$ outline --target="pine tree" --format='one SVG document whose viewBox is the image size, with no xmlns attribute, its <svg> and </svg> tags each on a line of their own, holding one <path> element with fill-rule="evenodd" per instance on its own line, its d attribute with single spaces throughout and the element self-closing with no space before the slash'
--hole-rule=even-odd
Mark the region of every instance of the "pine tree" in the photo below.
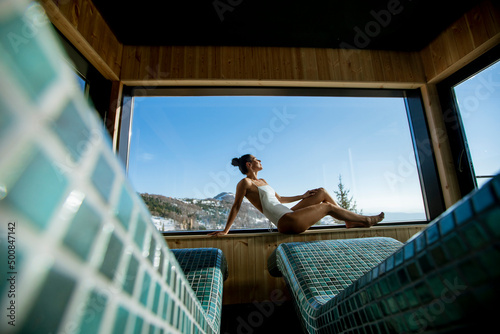
<svg viewBox="0 0 500 334">
<path fill-rule="evenodd" d="M 349 195 L 350 190 L 345 187 L 342 182 L 342 178 L 340 174 L 339 177 L 338 191 L 334 191 L 336 195 L 338 205 L 343 208 L 350 211 L 361 214 L 362 210 L 358 211 L 356 202 L 353 198 L 353 196 L 348 197 L 350 196 Z"/>
</svg>

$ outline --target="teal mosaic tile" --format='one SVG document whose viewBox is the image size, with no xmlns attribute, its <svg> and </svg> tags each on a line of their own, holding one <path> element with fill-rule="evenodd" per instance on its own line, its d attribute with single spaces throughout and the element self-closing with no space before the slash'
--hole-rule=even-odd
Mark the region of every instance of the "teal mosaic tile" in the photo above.
<svg viewBox="0 0 500 334">
<path fill-rule="evenodd" d="M 495 199 L 494 195 L 490 190 L 490 186 L 491 185 L 487 184 L 477 191 L 475 195 L 472 199 L 472 203 L 474 208 L 477 213 L 481 213 L 482 212 L 487 208 L 494 205 L 495 201 Z"/>
<path fill-rule="evenodd" d="M 100 217 L 93 208 L 89 205 L 87 201 L 83 201 L 78 211 L 74 217 L 62 242 L 71 250 L 83 260 L 87 260 L 92 246 L 101 225 Z"/>
<path fill-rule="evenodd" d="M 151 276 L 147 273 L 149 272 L 144 272 L 143 280 L 142 282 L 142 286 L 140 294 L 139 301 L 145 306 L 147 306 L 148 299 L 149 295 L 149 291 L 151 286 Z"/>
<path fill-rule="evenodd" d="M 427 245 L 429 246 L 433 243 L 439 240 L 439 228 L 437 224 L 435 224 L 431 226 L 425 230 L 425 232 L 427 240 Z"/>
<path fill-rule="evenodd" d="M 496 207 L 495 207 L 487 214 L 489 215 L 481 215 L 480 219 L 481 219 L 482 223 L 483 221 L 487 227 L 489 231 L 493 236 L 498 237 L 500 236 L 500 230 L 498 227 L 498 223 L 500 220 L 500 208 Z"/>
<path fill-rule="evenodd" d="M 154 313 L 158 313 L 158 309 L 161 293 L 161 288 L 158 282 L 155 284 L 155 288 L 153 298 L 152 310 Z"/>
<path fill-rule="evenodd" d="M 123 244 L 121 240 L 113 233 L 110 238 L 108 244 L 105 254 L 104 258 L 100 267 L 100 272 L 102 273 L 111 280 L 113 280 L 114 275 L 119 262 L 119 260 L 122 254 L 123 248 Z"/>
<path fill-rule="evenodd" d="M 119 202 L 117 207 L 115 213 L 120 222 L 124 227 L 128 229 L 130 225 L 131 218 L 133 206 L 133 201 L 126 187 L 122 186 Z"/>
<path fill-rule="evenodd" d="M 415 249 L 417 253 L 422 251 L 425 250 L 426 246 L 426 237 L 425 233 L 419 233 L 421 234 L 417 237 L 416 237 L 414 242 L 415 244 Z"/>
<path fill-rule="evenodd" d="M 48 273 L 44 280 L 42 287 L 37 296 L 34 296 L 34 304 L 26 315 L 29 321 L 25 321 L 21 326 L 20 332 L 28 334 L 35 333 L 49 333 L 54 332 L 58 329 L 68 303 L 75 287 L 76 282 L 74 278 L 68 276 L 57 269 L 52 268 Z"/>
<path fill-rule="evenodd" d="M 13 118 L 11 114 L 7 112 L 7 106 L 0 99 L 0 140 L 2 140 L 3 135 L 7 133 L 7 131 L 12 124 Z"/>
<path fill-rule="evenodd" d="M 500 181 L 497 177 L 490 181 L 493 192 L 496 194 L 496 198 L 497 200 L 500 199 Z"/>
<path fill-rule="evenodd" d="M 83 121 L 74 102 L 70 101 L 64 109 L 57 120 L 54 121 L 52 125 L 54 131 L 65 146 L 72 157 L 73 161 L 79 161 L 82 155 L 87 151 L 90 144 L 90 130 Z"/>
<path fill-rule="evenodd" d="M 455 218 L 456 223 L 458 224 L 462 224 L 466 222 L 473 217 L 474 213 L 470 202 L 466 201 L 459 204 L 454 210 L 453 214 Z"/>
<path fill-rule="evenodd" d="M 105 307 L 106 309 L 107 298 L 103 295 L 95 291 L 92 291 L 89 296 L 88 300 L 86 302 L 85 308 L 83 312 L 77 333 L 82 334 L 91 334 L 98 333 L 102 320 L 103 315 Z"/>
<path fill-rule="evenodd" d="M 101 155 L 98 160 L 95 167 L 92 175 L 91 180 L 94 186 L 106 202 L 109 202 L 109 198 L 111 194 L 112 187 L 115 176 L 114 172 L 112 168 L 109 164 L 105 157 Z"/>
<path fill-rule="evenodd" d="M 142 251 L 143 248 L 146 231 L 146 224 L 142 218 L 142 217 L 137 221 L 137 225 L 134 234 L 134 240 L 141 251 Z"/>
<path fill-rule="evenodd" d="M 435 246 L 429 249 L 429 252 L 433 260 L 433 261 L 437 267 L 440 267 L 446 264 L 449 260 L 443 250 L 442 246 L 438 245 L 435 245 Z"/>
<path fill-rule="evenodd" d="M 460 256 L 464 255 L 467 251 L 467 248 L 464 242 L 460 236 L 460 235 L 456 233 L 452 233 L 450 236 L 443 239 L 443 242 L 445 249 L 449 255 L 450 256 Z"/>
<path fill-rule="evenodd" d="M 488 240 L 488 236 L 481 226 L 477 222 L 473 221 L 468 224 L 463 228 L 461 230 L 463 236 L 470 246 L 476 248 L 486 244 Z"/>
<path fill-rule="evenodd" d="M 488 278 L 487 272 L 481 267 L 480 262 L 476 261 L 476 259 L 470 259 L 461 263 L 460 269 L 461 275 L 464 279 L 467 286 L 477 286 L 485 282 Z"/>
<path fill-rule="evenodd" d="M 57 78 L 57 71 L 53 67 L 47 55 L 41 47 L 41 42 L 36 38 L 26 38 L 25 33 L 27 25 L 27 20 L 18 20 L 18 17 L 4 18 L 0 26 L 0 51 L 2 54 L 2 61 L 7 68 L 12 72 L 14 77 L 27 95 L 33 102 L 37 101 L 49 86 Z"/>
<path fill-rule="evenodd" d="M 127 269 L 126 274 L 123 280 L 123 291 L 127 292 L 130 295 L 134 294 L 133 293 L 134 288 L 137 276 L 137 274 L 139 267 L 139 261 L 132 255 L 130 258 Z"/>
<path fill-rule="evenodd" d="M 135 334 L 141 334 L 144 326 L 144 320 L 143 318 L 138 316 L 135 320 L 135 324 L 133 332 Z"/>
<path fill-rule="evenodd" d="M 483 268 L 487 271 L 489 276 L 500 276 L 500 249 L 497 247 L 489 247 L 484 254 L 482 254 L 479 258 L 482 268 Z"/>
<path fill-rule="evenodd" d="M 29 164 L 13 187 L 8 193 L 5 199 L 7 205 L 11 205 L 28 217 L 35 224 L 37 228 L 44 229 L 46 228 L 55 210 L 57 205 L 63 201 L 68 182 L 66 177 L 45 154 L 38 150 L 34 155 Z M 43 190 L 44 195 L 40 195 Z"/>
<path fill-rule="evenodd" d="M 118 310 L 117 311 L 112 334 L 122 334 L 126 332 L 126 326 L 129 314 L 129 313 L 126 308 L 122 307 L 124 306 L 119 306 Z"/>
<path fill-rule="evenodd" d="M 452 231 L 455 227 L 454 222 L 453 215 L 446 215 L 439 223 L 439 225 L 440 231 L 443 236 Z"/>
</svg>

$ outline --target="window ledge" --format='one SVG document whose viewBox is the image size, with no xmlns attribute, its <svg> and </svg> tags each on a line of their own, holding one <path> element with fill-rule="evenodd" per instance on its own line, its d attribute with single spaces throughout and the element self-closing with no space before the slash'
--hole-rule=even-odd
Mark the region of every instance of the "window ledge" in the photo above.
<svg viewBox="0 0 500 334">
<path fill-rule="evenodd" d="M 173 234 L 164 234 L 165 240 L 182 239 L 211 239 L 215 240 L 219 239 L 238 238 L 259 238 L 269 236 L 275 236 L 279 235 L 285 238 L 291 236 L 326 234 L 343 234 L 351 232 L 359 233 L 365 231 L 371 231 L 371 233 L 379 231 L 381 232 L 388 231 L 406 230 L 410 228 L 419 228 L 423 229 L 428 223 L 420 223 L 414 224 L 391 224 L 379 225 L 369 228 L 352 228 L 348 229 L 344 227 L 329 228 L 311 229 L 297 235 L 287 234 L 282 234 L 278 232 L 233 232 L 221 237 L 216 237 L 208 236 L 209 231 L 203 234 L 195 234 L 180 232 Z"/>
</svg>

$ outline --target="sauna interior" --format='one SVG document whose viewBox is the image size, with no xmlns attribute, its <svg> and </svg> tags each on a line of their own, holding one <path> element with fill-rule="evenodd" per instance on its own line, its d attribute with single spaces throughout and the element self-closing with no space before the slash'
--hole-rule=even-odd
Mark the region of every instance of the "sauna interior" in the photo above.
<svg viewBox="0 0 500 334">
<path fill-rule="evenodd" d="M 284 280 L 269 274 L 268 259 L 281 243 L 380 237 L 390 237 L 404 243 L 426 228 L 428 224 L 494 175 L 481 175 L 474 167 L 466 136 L 453 87 L 495 64 L 500 58 L 500 3 L 494 0 L 454 1 L 367 0 L 337 1 L 281 1 L 275 2 L 240 0 L 169 1 L 41 0 L 34 3 L 43 11 L 69 60 L 68 64 L 83 82 L 82 93 L 94 107 L 108 135 L 108 143 L 126 174 L 132 166 L 130 137 L 133 132 L 134 102 L 142 98 L 169 96 L 308 96 L 399 97 L 404 101 L 421 195 L 423 219 L 390 221 L 370 228 L 346 229 L 344 225 L 315 226 L 298 235 L 281 234 L 275 229 L 232 229 L 229 234 L 219 237 L 206 236 L 215 229 L 183 231 L 161 231 L 169 249 L 216 248 L 221 250 L 227 261 L 227 277 L 223 285 L 221 333 L 269 333 L 276 332 L 303 333 Z M 494 78 L 477 84 L 466 102 L 480 102 L 488 96 L 498 103 L 499 84 Z M 218 158 L 228 163 L 234 157 L 220 154 Z M 493 152 L 498 172 L 500 157 Z M 347 128 L 359 126 L 351 123 L 342 125 Z M 174 180 L 180 175 L 167 175 Z M 495 142 L 493 134 L 489 140 Z"/>
</svg>

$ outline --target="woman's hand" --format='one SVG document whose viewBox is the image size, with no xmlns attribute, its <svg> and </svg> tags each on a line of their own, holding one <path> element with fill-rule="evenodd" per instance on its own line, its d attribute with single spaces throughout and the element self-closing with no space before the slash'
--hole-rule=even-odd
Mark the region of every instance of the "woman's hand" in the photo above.
<svg viewBox="0 0 500 334">
<path fill-rule="evenodd" d="M 303 195 L 302 196 L 303 199 L 310 197 L 314 195 L 315 195 L 318 190 L 319 189 L 312 189 L 314 190 L 309 190 Z"/>
<path fill-rule="evenodd" d="M 225 235 L 229 232 L 223 231 L 214 231 L 216 232 L 212 232 L 206 235 L 212 236 L 215 236 L 216 237 Z"/>
</svg>

